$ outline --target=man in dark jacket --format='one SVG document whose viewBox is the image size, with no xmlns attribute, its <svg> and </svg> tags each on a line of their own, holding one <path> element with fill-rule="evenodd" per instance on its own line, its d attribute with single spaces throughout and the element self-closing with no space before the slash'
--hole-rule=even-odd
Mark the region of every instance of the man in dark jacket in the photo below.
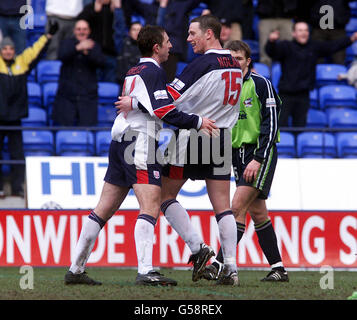
<svg viewBox="0 0 357 320">
<path fill-rule="evenodd" d="M 162 26 L 166 31 L 169 37 L 173 47 L 170 51 L 169 59 L 164 63 L 162 65 L 167 74 L 168 81 L 170 82 L 174 80 L 176 73 L 177 62 L 186 60 L 187 48 L 187 41 L 189 21 L 189 14 L 194 8 L 198 7 L 200 0 L 160 0 L 160 7 L 158 13 L 158 25 Z"/>
<path fill-rule="evenodd" d="M 89 24 L 91 31 L 91 38 L 101 46 L 104 56 L 105 65 L 99 70 L 98 76 L 99 76 L 98 80 L 106 82 L 116 82 L 116 71 L 117 67 L 116 52 L 114 40 L 114 30 L 113 25 L 114 17 L 113 12 L 117 1 L 105 0 L 95 0 L 92 4 L 88 4 L 78 16 L 78 20 L 86 20 Z"/>
<path fill-rule="evenodd" d="M 21 7 L 27 4 L 27 0 L 12 0 L 10 1 L 0 1 L 0 28 L 3 38 L 10 37 L 14 43 L 16 51 L 16 54 L 20 54 L 24 50 L 26 46 L 26 30 L 20 27 L 20 19 L 24 15 L 19 12 Z"/>
<path fill-rule="evenodd" d="M 4 38 L 0 45 L 0 126 L 21 126 L 21 119 L 28 117 L 28 106 L 27 77 L 41 53 L 44 52 L 49 39 L 56 33 L 59 25 L 50 25 L 49 34 L 41 36 L 32 46 L 26 49 L 19 55 L 15 56 L 15 45 L 10 38 Z M 11 160 L 24 160 L 22 133 L 20 130 L 0 130 L 0 151 L 2 151 L 5 137 L 7 135 L 10 156 Z M 24 179 L 24 165 L 14 165 L 11 169 L 11 186 L 13 195 L 23 196 L 24 192 L 22 186 Z M 0 167 L 0 196 L 4 196 L 2 173 Z"/>
<path fill-rule="evenodd" d="M 70 38 L 63 40 L 60 46 L 58 54 L 58 59 L 62 61 L 58 90 L 54 101 L 52 117 L 56 124 L 67 126 L 71 126 L 75 125 L 82 126 L 95 126 L 97 123 L 97 79 L 96 68 L 103 65 L 104 57 L 99 46 L 96 42 L 89 38 L 90 32 L 89 24 L 84 20 L 80 20 L 75 24 L 74 33 L 74 38 Z"/>
<path fill-rule="evenodd" d="M 259 34 L 259 48 L 260 62 L 269 65 L 271 64 L 271 60 L 264 50 L 265 45 L 270 33 L 275 30 L 279 30 L 280 34 L 280 38 L 283 40 L 291 40 L 291 29 L 293 24 L 292 19 L 296 17 L 298 6 L 298 0 L 258 0 L 258 4 L 256 10 L 259 17 L 259 24 L 258 28 Z"/>
<path fill-rule="evenodd" d="M 345 28 L 350 19 L 351 14 L 349 4 L 350 0 L 315 0 L 311 2 L 312 7 L 310 13 L 310 21 L 312 28 L 311 38 L 314 40 L 321 40 L 328 41 L 338 39 L 346 36 L 346 32 Z M 326 5 L 330 6 L 333 10 L 333 26 L 329 26 L 332 28 L 322 29 L 321 26 L 321 21 L 324 14 L 320 14 L 320 8 Z M 340 50 L 332 55 L 330 62 L 332 63 L 345 65 L 345 50 Z M 325 62 L 322 59 L 319 63 Z"/>
<path fill-rule="evenodd" d="M 141 55 L 137 42 L 138 35 L 142 27 L 141 23 L 137 21 L 130 24 L 129 31 L 127 34 L 126 30 L 126 26 L 124 14 L 123 10 L 121 7 L 121 1 L 119 0 L 118 3 L 118 7 L 114 11 L 114 40 L 117 52 L 118 69 L 117 76 L 118 83 L 122 86 L 124 82 L 125 77 L 128 70 L 139 62 Z"/>
<path fill-rule="evenodd" d="M 325 42 L 310 40 L 309 27 L 307 23 L 303 22 L 296 22 L 293 27 L 293 41 L 279 41 L 279 32 L 275 31 L 271 33 L 265 47 L 267 54 L 274 60 L 281 62 L 282 73 L 278 87 L 280 96 L 283 103 L 280 116 L 280 127 L 288 126 L 288 118 L 292 115 L 292 125 L 298 127 L 304 127 L 306 123 L 307 112 L 309 108 L 309 91 L 314 88 L 316 75 L 315 70 L 318 58 L 327 56 L 337 51 L 347 47 L 357 40 L 357 32 L 350 37 L 346 36 L 337 40 Z"/>
</svg>

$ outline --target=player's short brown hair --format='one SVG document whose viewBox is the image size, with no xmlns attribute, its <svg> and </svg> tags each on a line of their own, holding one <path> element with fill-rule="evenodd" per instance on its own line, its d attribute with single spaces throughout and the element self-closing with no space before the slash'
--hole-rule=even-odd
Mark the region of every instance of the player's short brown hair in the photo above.
<svg viewBox="0 0 357 320">
<path fill-rule="evenodd" d="M 165 31 L 161 26 L 146 25 L 139 32 L 137 41 L 139 49 L 142 55 L 142 56 L 151 57 L 153 54 L 153 47 L 156 43 L 160 46 L 162 46 L 164 39 L 164 35 Z"/>
<path fill-rule="evenodd" d="M 243 51 L 246 59 L 251 58 L 251 50 L 249 46 L 246 42 L 239 40 L 232 40 L 234 41 L 230 41 L 225 44 L 224 48 L 233 51 Z"/>
<path fill-rule="evenodd" d="M 220 39 L 221 28 L 222 26 L 218 18 L 212 15 L 203 15 L 192 19 L 190 23 L 198 22 L 199 24 L 199 28 L 204 32 L 205 32 L 209 29 L 211 29 L 216 39 Z"/>
</svg>

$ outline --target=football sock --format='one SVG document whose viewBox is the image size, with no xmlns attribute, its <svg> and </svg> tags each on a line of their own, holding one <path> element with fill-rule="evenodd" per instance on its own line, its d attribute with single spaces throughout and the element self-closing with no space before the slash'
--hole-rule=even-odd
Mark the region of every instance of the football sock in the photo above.
<svg viewBox="0 0 357 320">
<path fill-rule="evenodd" d="M 194 228 L 191 223 L 189 216 L 187 212 L 176 199 L 171 199 L 163 202 L 161 206 L 161 211 L 164 213 L 165 217 L 172 227 L 185 242 L 188 246 L 193 254 L 199 252 L 200 248 L 200 244 L 203 243 L 203 240 L 196 230 Z"/>
<path fill-rule="evenodd" d="M 102 229 L 105 224 L 105 221 L 99 217 L 92 211 L 83 224 L 80 236 L 75 249 L 74 258 L 70 267 L 69 271 L 75 274 L 84 272 L 86 263 L 92 251 L 93 247 L 101 229 Z"/>
<path fill-rule="evenodd" d="M 243 223 L 236 222 L 237 234 L 237 246 L 244 233 L 245 229 L 245 224 L 241 224 Z M 218 253 L 216 257 L 216 260 L 222 263 L 223 263 L 223 257 L 222 248 L 220 248 Z M 218 263 L 216 263 L 214 262 L 215 267 L 218 268 Z"/>
<path fill-rule="evenodd" d="M 153 243 L 154 237 L 154 230 L 156 222 L 155 218 L 149 215 L 145 214 L 139 214 L 136 222 L 134 230 L 134 234 L 136 249 L 138 264 L 138 273 L 142 274 L 146 274 L 153 269 L 152 262 Z"/>
<path fill-rule="evenodd" d="M 236 254 L 237 234 L 234 216 L 231 210 L 227 210 L 227 211 L 217 214 L 216 218 L 219 230 L 220 237 L 220 241 L 223 255 L 223 261 L 226 268 L 225 270 L 229 272 L 237 270 L 236 261 Z"/>
<path fill-rule="evenodd" d="M 280 253 L 278 248 L 276 234 L 270 219 L 268 219 L 262 223 L 254 225 L 258 238 L 258 241 L 262 249 L 264 254 L 272 268 L 277 269 L 278 267 L 281 271 L 285 271 L 284 270 Z"/>
</svg>

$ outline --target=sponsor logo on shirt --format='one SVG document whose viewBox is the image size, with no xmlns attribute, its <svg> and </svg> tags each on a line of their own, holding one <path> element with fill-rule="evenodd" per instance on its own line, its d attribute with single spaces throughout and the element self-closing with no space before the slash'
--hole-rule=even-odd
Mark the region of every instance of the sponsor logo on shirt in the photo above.
<svg viewBox="0 0 357 320">
<path fill-rule="evenodd" d="M 247 98 L 249 99 L 246 99 L 243 103 L 245 107 L 252 107 L 252 98 Z"/>
<path fill-rule="evenodd" d="M 156 100 L 164 99 L 168 99 L 167 91 L 165 90 L 159 90 L 154 92 L 154 96 Z"/>
<path fill-rule="evenodd" d="M 266 107 L 269 108 L 275 108 L 276 106 L 276 100 L 273 98 L 267 98 L 266 101 Z"/>
<path fill-rule="evenodd" d="M 179 91 L 183 89 L 182 88 L 186 85 L 183 82 L 176 78 L 175 78 L 173 82 L 171 83 L 171 87 L 172 86 L 177 90 Z"/>
</svg>

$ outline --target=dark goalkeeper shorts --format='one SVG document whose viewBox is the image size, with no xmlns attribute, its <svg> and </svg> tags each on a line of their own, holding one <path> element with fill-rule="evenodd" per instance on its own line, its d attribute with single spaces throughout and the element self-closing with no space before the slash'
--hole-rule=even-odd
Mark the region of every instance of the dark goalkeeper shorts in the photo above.
<svg viewBox="0 0 357 320">
<path fill-rule="evenodd" d="M 277 150 L 275 145 L 271 148 L 269 156 L 262 162 L 256 178 L 253 183 L 246 182 L 243 178 L 243 173 L 248 164 L 254 158 L 254 151 L 257 145 L 251 144 L 246 144 L 240 148 L 232 148 L 232 161 L 234 174 L 237 187 L 240 186 L 251 186 L 261 191 L 257 198 L 261 199 L 267 199 L 269 194 L 273 179 L 277 162 Z"/>
</svg>

